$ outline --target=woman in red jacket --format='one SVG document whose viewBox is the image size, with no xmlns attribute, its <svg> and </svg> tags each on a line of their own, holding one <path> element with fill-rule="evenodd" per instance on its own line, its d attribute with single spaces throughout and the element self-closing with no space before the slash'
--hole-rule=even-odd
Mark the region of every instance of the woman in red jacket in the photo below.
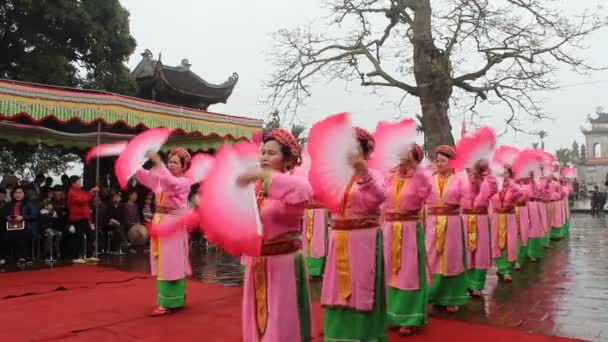
<svg viewBox="0 0 608 342">
<path fill-rule="evenodd" d="M 73 263 L 84 263 L 87 261 L 97 261 L 97 259 L 91 257 L 85 260 L 83 256 L 92 256 L 95 236 L 93 232 L 95 228 L 92 223 L 90 202 L 94 199 L 95 195 L 99 190 L 98 186 L 88 191 L 84 191 L 82 188 L 81 178 L 77 176 L 72 176 L 69 180 L 70 187 L 67 196 L 67 201 L 69 214 L 69 218 L 71 225 L 68 231 L 72 234 L 76 233 L 74 240 L 75 242 L 74 250 L 78 252 L 74 256 Z M 85 235 L 86 237 L 86 248 L 85 246 Z"/>
</svg>

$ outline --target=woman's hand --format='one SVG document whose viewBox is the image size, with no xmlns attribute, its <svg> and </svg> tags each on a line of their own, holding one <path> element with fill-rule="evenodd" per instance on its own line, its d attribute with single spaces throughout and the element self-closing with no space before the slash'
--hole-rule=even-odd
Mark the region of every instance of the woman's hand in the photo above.
<svg viewBox="0 0 608 342">
<path fill-rule="evenodd" d="M 148 151 L 146 154 L 146 158 L 147 158 L 151 161 L 157 166 L 161 164 L 162 164 L 162 160 L 157 152 L 152 151 Z"/>
<path fill-rule="evenodd" d="M 360 154 L 356 153 L 349 155 L 348 160 L 349 163 L 353 168 L 358 176 L 364 177 L 369 175 L 369 171 L 368 169 L 367 162 Z"/>
<path fill-rule="evenodd" d="M 92 193 L 96 193 L 100 191 L 99 186 L 98 188 L 97 186 L 93 188 L 89 191 Z"/>
<path fill-rule="evenodd" d="M 237 178 L 237 183 L 240 187 L 244 187 L 259 180 L 264 180 L 268 175 L 269 177 L 269 171 L 256 169 L 256 170 L 247 171 Z"/>
<path fill-rule="evenodd" d="M 17 216 L 14 218 L 18 221 L 23 221 L 23 217 L 21 216 Z"/>
</svg>

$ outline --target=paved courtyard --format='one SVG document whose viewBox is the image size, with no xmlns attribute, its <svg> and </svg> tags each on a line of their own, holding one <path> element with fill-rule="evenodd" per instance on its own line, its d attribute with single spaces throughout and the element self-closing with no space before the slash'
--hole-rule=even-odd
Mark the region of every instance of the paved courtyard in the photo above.
<svg viewBox="0 0 608 342">
<path fill-rule="evenodd" d="M 604 219 L 591 218 L 589 214 L 574 214 L 570 236 L 561 241 L 552 242 L 552 248 L 546 250 L 546 257 L 540 263 L 527 263 L 521 272 L 515 274 L 512 284 L 499 283 L 493 271 L 489 275 L 487 286 L 482 299 L 473 299 L 456 314 L 448 316 L 452 319 L 506 327 L 528 331 L 594 341 L 608 341 L 608 222 Z M 241 286 L 242 276 L 239 260 L 219 252 L 214 247 L 194 247 L 192 253 L 193 277 L 203 282 L 217 282 L 230 286 Z M 130 271 L 149 272 L 147 255 L 108 256 L 102 257 L 101 265 Z M 314 300 L 318 300 L 320 289 L 320 282 L 315 280 L 311 286 Z M 447 313 L 435 309 L 431 315 L 438 317 L 448 317 Z"/>
</svg>

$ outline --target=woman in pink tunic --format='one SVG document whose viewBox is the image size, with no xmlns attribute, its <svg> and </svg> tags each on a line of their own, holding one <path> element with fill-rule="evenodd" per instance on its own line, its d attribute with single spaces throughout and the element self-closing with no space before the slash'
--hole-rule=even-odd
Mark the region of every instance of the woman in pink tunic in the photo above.
<svg viewBox="0 0 608 342">
<path fill-rule="evenodd" d="M 539 181 L 539 186 L 543 189 L 542 193 L 541 212 L 541 217 L 543 224 L 544 231 L 543 240 L 543 244 L 544 248 L 550 248 L 551 221 L 550 220 L 550 204 L 553 198 L 550 177 L 542 177 Z M 545 169 L 541 169 L 543 173 Z"/>
<path fill-rule="evenodd" d="M 468 170 L 468 182 L 465 193 L 461 201 L 461 211 L 463 220 L 465 227 L 465 239 L 466 243 L 468 269 L 467 273 L 468 283 L 468 290 L 471 295 L 477 297 L 481 297 L 481 292 L 485 286 L 487 271 L 491 268 L 492 262 L 490 224 L 488 210 L 490 198 L 497 193 L 497 182 L 495 177 L 488 172 L 488 165 L 484 161 L 476 164 L 474 168 Z"/>
<path fill-rule="evenodd" d="M 513 279 L 511 274 L 517 257 L 518 249 L 518 228 L 515 213 L 515 206 L 521 198 L 521 192 L 519 187 L 513 180 L 513 172 L 509 166 L 505 166 L 502 187 L 498 193 L 492 197 L 491 201 L 493 210 L 492 219 L 492 243 L 493 255 L 496 260 L 497 274 L 505 281 L 509 282 Z"/>
<path fill-rule="evenodd" d="M 188 232 L 185 227 L 162 237 L 151 237 L 150 244 L 150 258 L 152 274 L 157 276 L 158 290 L 158 308 L 152 312 L 151 316 L 161 316 L 169 313 L 184 306 L 185 302 L 185 277 L 191 274 L 189 259 Z M 155 192 L 155 196 L 157 201 L 154 215 L 152 221 L 152 226 L 161 224 L 168 215 L 172 215 L 178 210 L 187 208 L 192 181 L 184 174 L 190 168 L 191 159 L 190 154 L 182 148 L 176 148 L 170 152 L 167 167 L 156 153 L 149 153 L 149 159 L 155 164 L 152 170 L 139 169 L 135 175 L 138 182 Z"/>
<path fill-rule="evenodd" d="M 566 222 L 563 207 L 564 192 L 561 183 L 559 179 L 559 175 L 555 175 L 551 180 L 551 184 L 552 194 L 550 206 L 551 228 L 551 239 L 556 240 L 561 240 L 564 236 L 564 226 Z"/>
<path fill-rule="evenodd" d="M 357 127 L 359 146 L 359 152 L 349 161 L 355 170 L 355 175 L 351 180 L 342 198 L 342 207 L 339 213 L 332 213 L 332 219 L 326 268 L 322 287 L 321 302 L 324 309 L 324 335 L 326 341 L 387 341 L 386 302 L 386 291 L 384 274 L 383 243 L 380 221 L 380 207 L 386 198 L 381 176 L 371 173 L 367 166 L 367 161 L 373 151 L 374 138 L 366 131 Z"/>
<path fill-rule="evenodd" d="M 460 213 L 460 204 L 466 191 L 466 175 L 456 175 L 449 165 L 449 161 L 454 158 L 455 152 L 452 147 L 444 145 L 438 147 L 435 156 L 435 166 L 436 172 L 431 178 L 432 191 L 427 200 L 425 227 L 426 235 L 426 249 L 430 271 L 432 275 L 432 283 L 429 293 L 429 302 L 439 306 L 445 306 L 449 312 L 456 312 L 459 306 L 465 305 L 468 301 L 465 259 L 464 229 Z"/>
<path fill-rule="evenodd" d="M 518 226 L 518 239 L 519 243 L 518 252 L 518 257 L 514 269 L 519 272 L 528 257 L 528 244 L 529 240 L 531 223 L 528 202 L 533 196 L 533 185 L 531 177 L 527 177 L 516 180 L 521 190 L 521 198 L 516 204 L 515 209 L 516 219 Z"/>
<path fill-rule="evenodd" d="M 414 145 L 399 167 L 392 171 L 385 181 L 385 189 L 388 196 L 383 208 L 383 224 L 385 271 L 386 281 L 388 288 L 388 317 L 389 325 L 400 327 L 399 334 L 404 335 L 410 335 L 413 327 L 423 327 L 428 325 L 427 304 L 428 300 L 427 269 L 424 235 L 421 213 L 424 203 L 431 190 L 430 180 L 418 166 L 424 156 L 423 151 L 418 145 Z"/>
<path fill-rule="evenodd" d="M 242 261 L 246 268 L 244 279 L 244 290 L 242 314 L 243 320 L 243 341 L 260 342 L 309 341 L 311 337 L 311 324 L 309 292 L 304 258 L 301 249 L 300 223 L 303 217 L 304 209 L 311 197 L 310 187 L 306 179 L 292 175 L 288 172 L 300 163 L 300 145 L 290 132 L 280 129 L 274 129 L 264 134 L 260 162 L 261 169 L 252 171 L 242 175 L 238 180 L 241 185 L 255 183 L 263 231 L 262 255 L 258 257 L 243 256 Z"/>
<path fill-rule="evenodd" d="M 544 237 L 546 234 L 543 215 L 546 214 L 543 204 L 543 198 L 545 198 L 545 188 L 543 182 L 535 182 L 531 173 L 530 177 L 528 205 L 528 210 L 530 221 L 528 241 L 528 249 L 527 254 L 532 262 L 536 262 L 544 257 Z"/>
</svg>

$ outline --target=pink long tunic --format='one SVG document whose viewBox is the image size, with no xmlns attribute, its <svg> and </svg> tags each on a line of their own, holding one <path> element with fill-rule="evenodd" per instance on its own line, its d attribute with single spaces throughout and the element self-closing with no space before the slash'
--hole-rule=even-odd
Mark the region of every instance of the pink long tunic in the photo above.
<svg viewBox="0 0 608 342">
<path fill-rule="evenodd" d="M 563 212 L 560 208 L 560 203 L 562 199 L 562 189 L 560 183 L 552 179 L 549 186 L 550 192 L 550 219 L 551 228 L 560 228 L 563 224 L 564 221 L 562 216 Z"/>
<path fill-rule="evenodd" d="M 527 204 L 530 221 L 530 227 L 529 231 L 528 238 L 542 238 L 545 234 L 545 230 L 543 225 L 542 212 L 543 208 L 542 204 L 543 192 L 540 183 L 531 182 L 528 187 L 529 193 L 529 199 Z"/>
<path fill-rule="evenodd" d="M 567 185 L 562 185 L 562 197 L 563 197 L 562 201 L 562 205 L 564 212 L 564 223 L 568 222 L 568 220 L 570 217 L 570 204 L 568 200 L 568 196 L 569 198 L 571 191 L 572 193 L 572 186 L 569 184 L 565 184 Z"/>
<path fill-rule="evenodd" d="M 465 272 L 465 267 L 463 258 L 464 252 L 464 234 L 462 220 L 460 215 L 448 215 L 445 233 L 444 253 L 440 253 L 437 247 L 437 221 L 440 216 L 430 215 L 427 213 L 425 222 L 426 236 L 426 248 L 429 267 L 432 275 L 455 276 Z M 449 177 L 444 189 L 443 194 L 440 194 L 438 176 L 436 173 L 431 179 L 432 191 L 426 202 L 427 207 L 448 205 L 458 207 L 466 190 L 467 176 L 462 174 L 456 174 Z"/>
<path fill-rule="evenodd" d="M 503 183 L 501 190 L 495 195 L 491 199 L 493 211 L 492 218 L 492 247 L 494 257 L 500 257 L 503 250 L 500 245 L 499 234 L 500 218 L 501 214 L 506 216 L 506 245 L 502 248 L 506 248 L 507 252 L 507 261 L 512 262 L 517 261 L 518 243 L 517 221 L 514 213 L 500 214 L 495 211 L 513 208 L 521 197 L 521 192 L 519 186 L 511 181 Z"/>
<path fill-rule="evenodd" d="M 348 235 L 348 253 L 351 293 L 346 300 L 339 292 L 338 283 L 336 239 L 336 230 L 332 229 L 330 233 L 328 252 L 320 302 L 323 306 L 351 308 L 360 311 L 372 311 L 374 303 L 374 287 L 376 272 L 376 235 L 380 227 L 375 228 L 361 229 L 346 231 Z M 371 178 L 363 183 L 355 183 L 351 190 L 344 215 L 331 214 L 335 217 L 342 218 L 352 218 L 376 216 L 380 216 L 380 206 L 386 200 L 386 195 L 382 185 L 382 177 L 374 173 L 370 173 Z"/>
<path fill-rule="evenodd" d="M 548 214 L 549 207 L 549 203 L 551 200 L 551 192 L 550 183 L 545 177 L 539 180 L 537 187 L 537 194 L 541 200 L 540 206 L 541 220 L 543 226 L 544 236 L 551 231 L 551 225 L 549 221 L 549 212 Z"/>
<path fill-rule="evenodd" d="M 403 290 L 416 290 L 420 288 L 418 245 L 417 236 L 417 221 L 399 221 L 402 227 L 400 262 L 399 270 L 395 272 L 392 268 L 393 235 L 395 230 L 395 222 L 383 222 L 385 269 L 386 282 L 389 286 Z M 388 197 L 383 205 L 384 212 L 420 212 L 431 190 L 430 180 L 421 170 L 417 172 L 410 170 L 403 178 L 395 172 L 387 177 L 384 186 Z M 397 191 L 396 187 L 398 182 L 404 182 L 401 190 Z M 429 279 L 431 274 L 426 273 Z"/>
<path fill-rule="evenodd" d="M 298 312 L 298 296 L 296 284 L 295 257 L 298 252 L 255 258 L 242 256 L 242 262 L 246 267 L 246 272 L 244 278 L 244 289 L 242 313 L 243 321 L 243 341 L 255 342 L 259 341 L 270 342 L 301 341 L 300 320 Z M 311 191 L 308 182 L 303 178 L 285 174 L 273 173 L 269 182 L 267 195 L 263 201 L 260 212 L 260 216 L 263 227 L 263 240 L 268 241 L 288 235 L 298 235 L 300 231 L 300 224 L 304 211 L 305 206 L 311 196 Z M 256 261 L 265 263 L 265 270 L 266 286 L 265 291 L 268 316 L 266 328 L 261 338 L 258 329 L 256 311 L 256 287 L 254 277 L 254 265 Z"/>
<path fill-rule="evenodd" d="M 533 185 L 529 180 L 525 180 L 519 183 L 521 193 L 521 197 L 517 204 L 516 209 L 517 218 L 519 226 L 519 240 L 523 246 L 527 246 L 530 235 L 530 227 L 531 225 L 529 208 L 528 203 L 531 197 L 533 197 L 533 192 L 534 190 Z"/>
<path fill-rule="evenodd" d="M 480 215 L 472 215 L 462 214 L 463 221 L 465 228 L 465 246 L 467 249 L 467 260 L 469 268 L 474 269 L 486 270 L 491 268 L 492 264 L 491 239 L 489 216 L 487 212 L 489 206 L 490 198 L 499 191 L 496 179 L 493 175 L 487 175 L 480 184 L 476 184 L 468 179 L 465 193 L 461 201 L 461 208 L 463 211 L 479 209 L 485 209 L 486 214 Z M 473 229 L 476 229 L 476 238 L 477 242 L 474 248 L 468 247 L 468 238 Z M 475 222 L 469 216 L 476 216 Z"/>
<path fill-rule="evenodd" d="M 159 280 L 164 280 L 169 281 L 182 279 L 191 274 L 191 269 L 189 260 L 188 231 L 185 227 L 160 238 L 151 237 L 150 243 L 151 249 L 150 254 L 151 270 L 153 275 L 156 275 Z M 192 183 L 190 179 L 186 177 L 174 177 L 164 165 L 162 165 L 149 171 L 144 169 L 139 169 L 135 176 L 138 182 L 155 192 L 156 205 L 174 209 L 185 209 L 188 205 L 188 197 Z M 152 224 L 160 224 L 167 215 L 158 213 L 154 215 Z"/>
</svg>

